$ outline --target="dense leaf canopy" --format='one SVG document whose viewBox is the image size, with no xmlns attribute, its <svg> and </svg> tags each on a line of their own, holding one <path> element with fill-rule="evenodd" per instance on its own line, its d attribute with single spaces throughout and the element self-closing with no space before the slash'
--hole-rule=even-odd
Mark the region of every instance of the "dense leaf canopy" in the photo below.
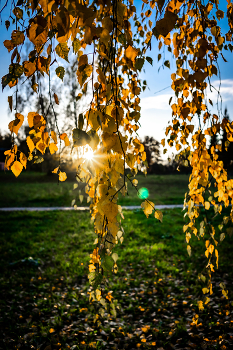
<svg viewBox="0 0 233 350">
<path fill-rule="evenodd" d="M 15 116 L 8 126 L 12 136 L 12 148 L 6 151 L 6 167 L 18 176 L 27 164 L 40 154 L 42 158 L 48 148 L 51 154 L 58 152 L 61 146 L 76 148 L 82 151 L 77 161 L 77 179 L 86 183 L 86 191 L 91 201 L 90 210 L 97 236 L 96 247 L 91 255 L 89 279 L 94 288 L 91 298 L 101 300 L 101 291 L 96 289 L 102 280 L 105 272 L 112 269 L 117 270 L 117 256 L 112 252 L 115 244 L 123 239 L 124 232 L 120 222 L 123 216 L 121 207 L 117 203 L 118 196 L 127 192 L 127 184 L 137 187 L 137 181 L 132 178 L 139 170 L 145 168 L 146 154 L 144 146 L 137 136 L 140 117 L 140 93 L 147 85 L 140 80 L 140 73 L 146 61 L 152 63 L 147 50 L 158 44 L 159 50 L 158 60 L 162 59 L 165 66 L 170 67 L 170 62 L 163 57 L 166 50 L 172 53 L 176 62 L 176 69 L 171 76 L 174 93 L 170 100 L 171 108 L 171 122 L 166 130 L 166 140 L 162 139 L 162 146 L 175 146 L 178 151 L 189 153 L 189 160 L 192 170 L 188 192 L 185 201 L 189 223 L 184 227 L 189 255 L 192 251 L 189 242 L 192 234 L 203 238 L 205 242 L 209 281 L 204 293 L 212 293 L 211 273 L 218 264 L 217 238 L 208 213 L 212 204 L 216 213 L 221 213 L 223 205 L 229 206 L 233 197 L 233 180 L 229 179 L 224 164 L 220 159 L 221 145 L 215 143 L 208 152 L 207 143 L 209 137 L 218 133 L 225 133 L 227 139 L 226 146 L 233 141 L 233 125 L 227 118 L 223 118 L 220 110 L 218 114 L 211 114 L 212 101 L 207 99 L 207 88 L 211 86 L 211 77 L 218 74 L 218 57 L 223 55 L 223 49 L 232 51 L 233 15 L 233 3 L 228 0 L 225 12 L 219 9 L 219 1 L 186 0 L 182 1 L 143 0 L 140 14 L 132 0 L 96 0 L 92 2 L 81 0 L 20 0 L 10 13 L 15 28 L 12 32 L 10 40 L 5 40 L 4 45 L 12 55 L 8 73 L 2 79 L 3 88 L 7 85 L 16 89 L 15 98 L 9 96 L 8 100 L 11 109 L 15 108 Z M 81 91 L 75 99 L 80 100 L 91 90 L 88 108 L 79 114 L 77 127 L 73 131 L 73 141 L 69 140 L 68 135 L 59 130 L 49 130 L 47 126 L 47 114 L 41 115 L 34 111 L 28 113 L 27 120 L 30 130 L 27 140 L 29 151 L 26 155 L 18 149 L 15 138 L 24 122 L 24 116 L 17 111 L 17 96 L 20 92 L 19 78 L 24 76 L 25 80 L 30 80 L 32 89 L 39 95 L 43 93 L 38 86 L 38 76 L 49 75 L 49 85 L 51 74 L 56 74 L 59 79 L 63 80 L 71 51 L 77 57 L 78 65 L 76 74 Z M 153 202 L 146 200 L 141 205 L 147 217 L 154 211 L 155 218 L 162 221 L 162 213 L 155 211 Z M 34 47 L 25 61 L 21 60 L 22 45 L 29 40 Z M 201 206 L 205 206 L 206 213 L 199 230 L 196 223 Z M 67 178 L 60 162 L 54 171 L 62 182 Z M 228 21 L 228 32 L 222 34 L 221 21 L 225 17 Z M 53 101 L 51 91 L 49 95 L 51 106 L 60 102 L 55 93 Z M 223 221 L 222 227 L 233 220 L 232 212 Z M 91 149 L 93 153 L 92 159 L 85 157 L 85 152 Z M 132 176 L 127 175 L 126 168 L 130 168 Z M 224 239 L 225 233 L 221 233 L 220 240 Z M 223 288 L 223 293 L 227 298 L 227 292 Z M 6 21 L 6 26 L 10 27 L 10 22 Z M 232 232 L 229 226 L 226 231 Z"/>
</svg>

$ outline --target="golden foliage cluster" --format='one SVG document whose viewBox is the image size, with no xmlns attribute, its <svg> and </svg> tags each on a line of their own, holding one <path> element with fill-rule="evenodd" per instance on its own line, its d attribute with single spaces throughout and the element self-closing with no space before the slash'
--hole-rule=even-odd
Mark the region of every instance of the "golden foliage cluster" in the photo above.
<svg viewBox="0 0 233 350">
<path fill-rule="evenodd" d="M 60 65 L 61 59 L 69 62 L 69 55 L 72 51 L 78 60 L 77 79 L 82 92 L 76 98 L 83 98 L 91 86 L 92 93 L 88 110 L 79 114 L 78 127 L 73 130 L 72 142 L 65 133 L 48 129 L 45 116 L 40 115 L 36 112 L 30 112 L 27 117 L 30 130 L 27 140 L 29 151 L 28 157 L 19 150 L 14 142 L 12 148 L 6 152 L 6 168 L 12 170 L 17 177 L 28 162 L 33 160 L 40 151 L 42 158 L 48 148 L 51 154 L 59 151 L 59 143 L 64 142 L 64 147 L 90 147 L 94 153 L 93 162 L 80 157 L 77 162 L 77 178 L 86 183 L 86 192 L 91 200 L 90 210 L 97 236 L 96 247 L 91 255 L 89 280 L 96 291 L 91 297 L 104 302 L 97 287 L 101 282 L 105 271 L 118 269 L 112 251 L 115 244 L 123 240 L 124 232 L 120 222 L 123 217 L 122 209 L 117 203 L 119 193 L 126 194 L 128 182 L 136 187 L 135 183 L 126 173 L 126 167 L 130 168 L 134 176 L 147 160 L 143 145 L 137 137 L 136 133 L 139 127 L 140 111 L 140 91 L 145 88 L 140 79 L 140 73 L 146 60 L 152 64 L 152 59 L 145 54 L 152 45 L 152 37 L 159 42 L 159 51 L 163 48 L 173 53 L 176 63 L 176 70 L 171 76 L 172 81 L 171 86 L 174 92 L 171 123 L 166 130 L 167 139 L 162 139 L 162 145 L 176 146 L 177 151 L 183 150 L 189 153 L 189 161 L 192 168 L 188 192 L 185 200 L 188 210 L 189 224 L 184 227 L 190 255 L 191 249 L 189 242 L 192 234 L 205 239 L 207 266 L 210 276 L 218 262 L 217 240 L 213 226 L 208 218 L 208 211 L 212 204 L 217 213 L 221 213 L 223 205 L 229 206 L 233 198 L 233 181 L 228 179 L 227 173 L 218 157 L 221 146 L 212 147 L 210 154 L 207 149 L 207 140 L 209 136 L 226 130 L 229 142 L 233 142 L 233 124 L 219 115 L 212 115 L 209 110 L 212 101 L 206 101 L 206 91 L 211 77 L 218 74 L 217 60 L 224 48 L 232 51 L 233 15 L 233 3 L 229 0 L 225 13 L 220 9 L 218 0 L 204 2 L 199 0 L 170 1 L 158 0 L 143 0 L 140 16 L 132 0 L 125 4 L 123 0 L 100 0 L 91 2 L 82 0 L 36 0 L 18 1 L 11 15 L 16 26 L 11 35 L 11 39 L 3 42 L 8 52 L 12 52 L 9 73 L 2 78 L 2 86 L 18 87 L 18 79 L 22 76 L 31 81 L 32 90 L 38 91 L 37 74 L 49 75 L 55 65 L 56 76 L 63 80 L 66 68 Z M 10 133 L 17 135 L 25 117 L 18 113 L 16 105 L 15 119 L 9 124 Z M 20 54 L 25 41 L 29 41 L 34 45 L 26 60 L 22 63 Z M 147 218 L 154 210 L 154 203 L 147 200 L 141 204 Z M 202 205 L 207 213 L 199 229 L 196 223 Z M 220 22 L 225 16 L 228 20 L 229 31 L 223 36 Z M 58 174 L 60 182 L 67 178 L 60 164 L 53 172 Z M 162 213 L 155 211 L 155 218 L 162 221 Z M 229 216 L 224 218 L 224 223 L 233 220 L 232 211 Z M 207 291 L 212 294 L 211 277 L 209 279 Z M 216 185 L 216 191 L 212 194 L 210 190 L 211 183 Z M 11 110 L 13 102 L 11 95 L 8 99 Z M 193 119 L 197 117 L 200 124 L 196 127 Z M 170 68 L 170 61 L 164 61 L 164 65 Z M 54 94 L 55 103 L 59 104 L 58 96 Z M 8 29 L 10 21 L 5 21 Z M 159 52 L 158 61 L 163 56 Z M 225 239 L 222 233 L 220 240 Z M 223 294 L 227 296 L 223 287 Z"/>
</svg>

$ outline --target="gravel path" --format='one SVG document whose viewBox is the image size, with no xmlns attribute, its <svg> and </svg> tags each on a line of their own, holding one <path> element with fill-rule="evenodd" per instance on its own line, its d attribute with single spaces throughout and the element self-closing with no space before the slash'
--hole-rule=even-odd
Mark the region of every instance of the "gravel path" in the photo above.
<svg viewBox="0 0 233 350">
<path fill-rule="evenodd" d="M 57 210 L 66 211 L 74 210 L 81 211 L 89 211 L 89 207 L 78 207 L 75 209 L 72 207 L 9 207 L 5 208 L 0 208 L 0 211 L 6 211 L 4 212 L 11 211 L 53 211 Z M 183 208 L 183 204 L 167 204 L 163 205 L 155 205 L 155 209 L 165 209 Z M 127 210 L 136 210 L 141 209 L 141 206 L 122 206 L 122 209 Z"/>
</svg>

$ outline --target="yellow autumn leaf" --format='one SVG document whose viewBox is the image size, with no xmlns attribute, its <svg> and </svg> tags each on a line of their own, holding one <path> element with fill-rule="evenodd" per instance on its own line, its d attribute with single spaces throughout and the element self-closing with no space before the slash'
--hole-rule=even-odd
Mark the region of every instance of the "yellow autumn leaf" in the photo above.
<svg viewBox="0 0 233 350">
<path fill-rule="evenodd" d="M 174 28 L 178 17 L 175 13 L 168 11 L 166 11 L 163 19 L 157 21 L 156 26 L 155 28 L 158 33 L 165 37 L 167 36 L 170 31 Z"/>
<path fill-rule="evenodd" d="M 222 242 L 223 241 L 225 237 L 225 233 L 221 233 L 220 238 L 220 242 Z"/>
<path fill-rule="evenodd" d="M 202 290 L 203 294 L 207 294 L 209 291 L 209 289 L 205 287 L 206 288 L 202 288 Z"/>
<path fill-rule="evenodd" d="M 228 291 L 225 291 L 223 288 L 222 293 L 225 297 L 227 300 L 228 298 Z"/>
<path fill-rule="evenodd" d="M 25 40 L 25 36 L 23 32 L 18 30 L 14 30 L 11 35 L 12 41 L 15 46 L 18 45 L 23 44 L 24 40 Z M 21 9 L 20 11 L 22 11 Z"/>
<path fill-rule="evenodd" d="M 89 272 L 94 272 L 96 268 L 94 264 L 89 264 Z"/>
<path fill-rule="evenodd" d="M 141 206 L 144 212 L 147 217 L 147 219 L 152 212 L 153 212 L 154 208 L 154 203 L 150 201 L 145 201 L 141 203 Z"/>
<path fill-rule="evenodd" d="M 50 328 L 49 332 L 52 333 L 56 331 L 52 328 Z"/>
<path fill-rule="evenodd" d="M 86 113 L 86 119 L 88 120 L 88 124 L 92 127 L 92 129 L 96 131 L 98 128 L 99 130 L 100 125 L 99 121 L 100 119 L 99 114 L 101 114 L 97 111 L 91 110 Z"/>
<path fill-rule="evenodd" d="M 100 41 L 104 43 L 106 45 L 107 45 L 110 39 L 111 39 L 109 33 L 109 31 L 107 29 L 103 29 L 100 35 Z"/>
<path fill-rule="evenodd" d="M 129 45 L 125 51 L 125 56 L 132 61 L 134 61 L 136 57 L 138 54 L 138 50 L 135 48 Z"/>
<path fill-rule="evenodd" d="M 111 134 L 106 132 L 104 133 L 103 133 L 102 137 L 104 148 L 105 146 L 107 150 L 108 150 L 112 149 L 115 145 L 117 143 L 118 137 L 116 134 Z"/>
<path fill-rule="evenodd" d="M 92 40 L 93 37 L 92 32 L 90 27 L 86 27 L 85 29 L 84 36 L 84 41 L 85 43 L 90 45 L 92 41 Z"/>
<path fill-rule="evenodd" d="M 5 40 L 3 43 L 6 48 L 7 48 L 8 52 L 12 51 L 13 50 L 15 46 L 13 42 L 11 41 L 13 40 Z"/>
<path fill-rule="evenodd" d="M 217 269 L 218 267 L 218 260 L 219 258 L 218 251 L 219 250 L 215 249 L 216 263 Z"/>
<path fill-rule="evenodd" d="M 131 168 L 135 168 L 134 167 L 136 161 L 136 159 L 135 155 L 131 154 L 127 154 L 126 157 L 126 161 L 127 165 Z"/>
<path fill-rule="evenodd" d="M 78 80 L 81 87 L 82 87 L 85 82 L 87 79 L 87 78 L 91 76 L 93 69 L 92 65 L 87 64 L 85 68 L 81 67 L 81 69 L 78 69 L 77 74 Z"/>
<path fill-rule="evenodd" d="M 146 333 L 146 331 L 147 333 L 150 328 L 150 326 L 146 326 L 141 328 L 142 332 Z"/>
<path fill-rule="evenodd" d="M 108 30 L 109 34 L 112 30 L 113 28 L 113 23 L 111 18 L 109 17 L 105 17 L 104 19 L 103 17 L 102 25 L 103 23 L 103 28 Z"/>
<path fill-rule="evenodd" d="M 29 126 L 31 128 L 40 121 L 41 117 L 37 112 L 29 112 L 27 117 Z"/>
<path fill-rule="evenodd" d="M 15 145 L 13 150 L 8 150 L 3 153 L 6 155 L 5 162 L 5 167 L 9 170 L 11 166 L 14 161 L 15 157 L 15 155 L 17 152 L 17 146 Z"/>
<path fill-rule="evenodd" d="M 189 255 L 190 257 L 191 255 L 191 248 L 189 244 L 187 247 L 187 251 Z"/>
<path fill-rule="evenodd" d="M 101 206 L 101 207 L 109 222 L 113 222 L 116 217 L 118 213 L 118 205 L 112 202 L 109 202 L 105 204 Z"/>
<path fill-rule="evenodd" d="M 54 143 L 50 143 L 49 145 L 49 149 L 51 154 L 54 154 L 58 149 L 57 145 Z"/>
<path fill-rule="evenodd" d="M 8 101 L 9 107 L 12 113 L 13 104 L 13 100 L 12 96 L 8 96 Z"/>
<path fill-rule="evenodd" d="M 64 181 L 67 179 L 67 176 L 65 172 L 60 172 L 59 175 L 59 181 L 63 182 Z"/>
<path fill-rule="evenodd" d="M 56 104 L 59 105 L 59 101 L 58 97 L 54 92 L 54 99 Z"/>
<path fill-rule="evenodd" d="M 197 302 L 199 310 L 202 311 L 204 310 L 203 302 L 202 301 L 198 301 L 198 304 Z"/>
<path fill-rule="evenodd" d="M 24 167 L 26 170 L 27 158 L 23 152 L 20 152 L 20 161 L 21 163 Z"/>
<path fill-rule="evenodd" d="M 26 142 L 30 151 L 31 154 L 33 150 L 34 150 L 35 146 L 30 136 L 29 136 L 26 138 Z"/>
<path fill-rule="evenodd" d="M 122 159 L 117 159 L 115 162 L 115 166 L 114 164 L 115 170 L 119 173 L 124 174 L 124 160 Z"/>
<path fill-rule="evenodd" d="M 156 210 L 154 214 L 155 218 L 159 220 L 161 223 L 163 219 L 163 213 L 161 211 L 157 210 Z"/>
<path fill-rule="evenodd" d="M 101 291 L 98 289 L 96 289 L 96 297 L 97 301 L 100 301 L 101 297 Z"/>
<path fill-rule="evenodd" d="M 66 133 L 64 133 L 60 135 L 60 139 L 64 140 L 65 144 L 65 146 L 69 146 L 70 144 L 69 138 L 68 137 Z"/>
<path fill-rule="evenodd" d="M 51 132 L 51 136 L 55 144 L 57 144 L 57 137 L 56 132 L 52 130 Z"/>
<path fill-rule="evenodd" d="M 18 113 L 16 113 L 15 118 L 15 120 L 11 121 L 8 126 L 9 129 L 11 133 L 15 133 L 17 136 L 20 127 L 22 126 L 24 120 L 24 116 L 22 114 Z"/>
<path fill-rule="evenodd" d="M 95 71 L 98 73 L 98 80 L 101 84 L 105 86 L 106 84 L 106 80 L 105 76 L 100 67 Z"/>
<path fill-rule="evenodd" d="M 33 75 L 36 70 L 36 66 L 35 62 L 26 61 L 25 60 L 23 64 L 24 68 L 24 72 L 25 76 L 29 77 Z"/>
<path fill-rule="evenodd" d="M 205 209 L 208 210 L 209 210 L 210 207 L 210 203 L 209 202 L 205 202 Z"/>
<path fill-rule="evenodd" d="M 23 166 L 19 161 L 15 161 L 11 167 L 11 171 L 13 172 L 16 177 L 18 177 L 22 171 L 23 170 Z"/>
<path fill-rule="evenodd" d="M 57 173 L 59 168 L 58 166 L 57 168 L 56 168 L 51 172 L 53 173 Z"/>
<path fill-rule="evenodd" d="M 218 19 L 220 19 L 224 18 L 224 12 L 222 10 L 218 10 L 217 12 L 216 10 L 216 15 Z"/>
</svg>

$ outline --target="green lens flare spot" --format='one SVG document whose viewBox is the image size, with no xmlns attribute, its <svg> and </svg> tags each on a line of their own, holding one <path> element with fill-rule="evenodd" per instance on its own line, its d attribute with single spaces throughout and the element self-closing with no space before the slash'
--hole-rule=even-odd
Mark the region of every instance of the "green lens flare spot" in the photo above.
<svg viewBox="0 0 233 350">
<path fill-rule="evenodd" d="M 149 197 L 149 193 L 148 189 L 143 187 L 144 188 L 140 188 L 138 193 L 138 197 L 141 199 L 147 199 Z"/>
</svg>

